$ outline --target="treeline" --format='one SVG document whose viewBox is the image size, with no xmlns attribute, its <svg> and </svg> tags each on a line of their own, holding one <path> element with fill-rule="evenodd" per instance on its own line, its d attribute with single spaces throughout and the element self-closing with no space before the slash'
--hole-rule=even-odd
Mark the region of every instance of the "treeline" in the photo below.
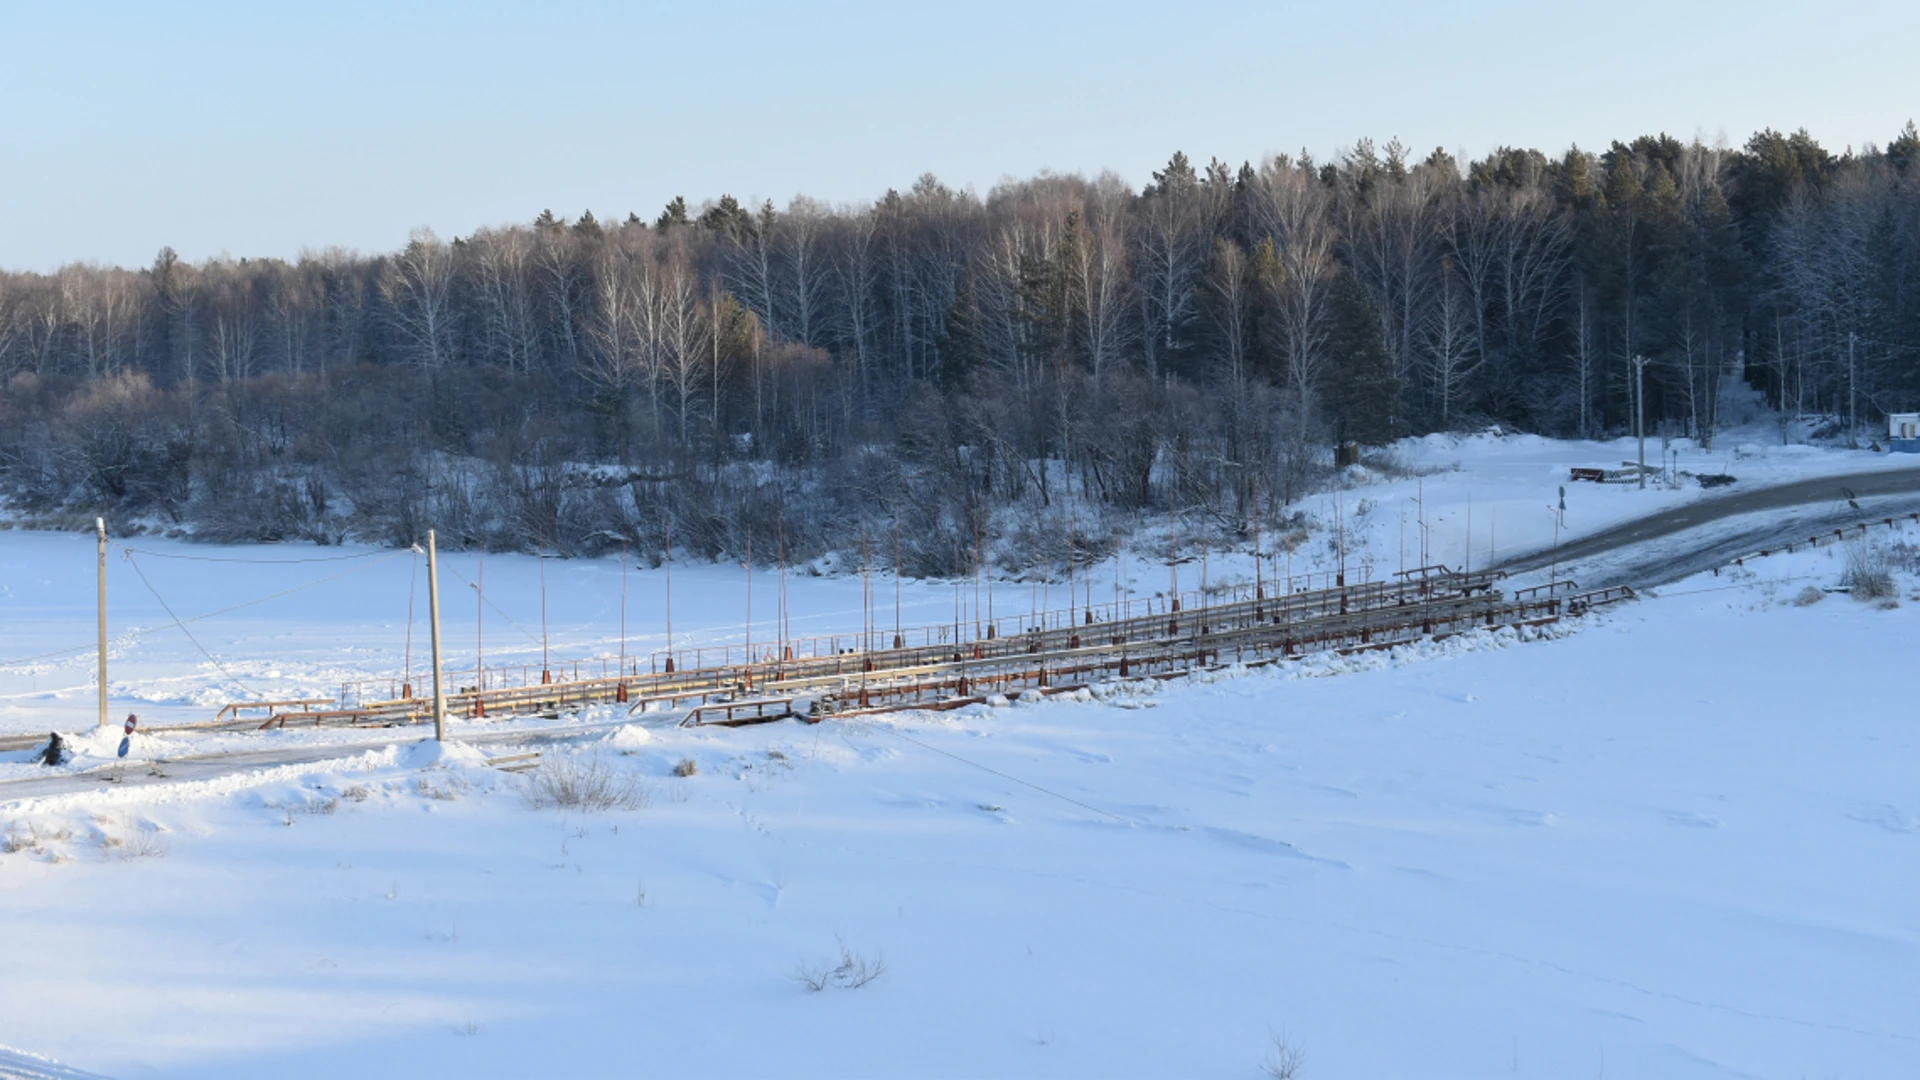
<svg viewBox="0 0 1920 1080">
<path fill-rule="evenodd" d="M 1920 404 L 1920 144 L 1911 122 L 1885 147 L 1831 154 L 1806 133 L 1760 132 L 1738 151 L 1649 136 L 1596 153 L 1504 149 L 1472 163 L 1363 142 L 1331 162 L 1291 157 L 1197 168 L 1179 153 L 1138 192 L 1116 177 L 1044 176 L 999 185 L 982 199 L 927 177 L 868 206 L 674 201 L 653 221 L 539 218 L 446 241 L 422 230 L 395 253 L 182 263 L 169 248 L 140 270 L 74 264 L 51 274 L 0 274 L 0 477 L 14 511 L 48 522 L 99 512 L 219 538 L 411 541 L 433 525 L 450 543 L 594 553 L 617 547 L 739 555 L 752 528 L 760 551 L 802 557 L 899 531 L 913 572 L 964 570 L 986 537 L 1016 563 L 1096 549 L 1138 515 L 1177 512 L 1191 524 L 1236 531 L 1256 512 L 1279 515 L 1331 469 L 1331 447 L 1493 423 L 1566 436 L 1623 430 L 1641 405 L 1650 427 L 1711 440 L 1723 379 L 1745 379 L 1788 414 L 1869 418 Z"/>
</svg>

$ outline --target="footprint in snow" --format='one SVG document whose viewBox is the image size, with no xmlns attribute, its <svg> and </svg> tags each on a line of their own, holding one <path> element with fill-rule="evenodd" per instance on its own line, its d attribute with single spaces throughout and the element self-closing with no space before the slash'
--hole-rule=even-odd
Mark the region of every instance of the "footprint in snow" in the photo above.
<svg viewBox="0 0 1920 1080">
<path fill-rule="evenodd" d="M 1864 807 L 1846 815 L 1852 820 L 1884 829 L 1899 834 L 1909 834 L 1920 830 L 1920 819 L 1895 806 L 1880 804 Z"/>
<path fill-rule="evenodd" d="M 1513 825 L 1530 826 L 1551 826 L 1557 824 L 1558 819 L 1553 813 L 1520 808 L 1493 806 L 1487 806 L 1480 809 L 1498 816 Z"/>
<path fill-rule="evenodd" d="M 1303 852 L 1287 841 L 1232 829 L 1208 826 L 1201 829 L 1204 833 L 1227 845 L 1262 853 L 1298 859 L 1348 869 L 1352 868 L 1344 861 L 1316 856 Z"/>
</svg>

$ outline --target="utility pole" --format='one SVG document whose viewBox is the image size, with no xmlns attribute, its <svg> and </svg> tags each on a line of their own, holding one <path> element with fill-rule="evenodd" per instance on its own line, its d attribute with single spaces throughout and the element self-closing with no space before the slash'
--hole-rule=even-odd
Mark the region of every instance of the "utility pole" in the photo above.
<svg viewBox="0 0 1920 1080">
<path fill-rule="evenodd" d="M 435 531 L 430 529 L 428 535 L 429 602 L 430 610 L 435 736 L 436 741 L 444 741 L 444 726 L 446 703 L 443 681 L 443 675 L 439 597 L 437 585 L 437 552 Z"/>
<path fill-rule="evenodd" d="M 98 631 L 98 722 L 101 727 L 108 726 L 108 678 L 106 586 L 107 537 L 103 518 L 97 517 L 97 582 L 98 600 L 97 609 Z"/>
<path fill-rule="evenodd" d="M 1857 429 L 1855 393 L 1855 348 L 1857 333 L 1849 332 L 1848 366 L 1848 407 L 1849 427 L 1848 448 L 1857 448 Z"/>
<path fill-rule="evenodd" d="M 671 516 L 667 516 L 665 522 L 665 624 L 667 639 L 667 654 L 664 668 L 669 675 L 675 672 L 673 645 L 672 620 L 672 582 L 671 573 L 672 563 Z"/>
<path fill-rule="evenodd" d="M 545 555 L 543 545 L 536 550 L 538 563 L 541 598 L 541 609 L 542 631 L 541 637 L 542 651 L 542 685 L 551 684 L 548 645 L 547 600 L 544 570 Z"/>
<path fill-rule="evenodd" d="M 1561 512 L 1549 503 L 1548 508 L 1554 519 L 1554 538 L 1550 573 L 1549 596 L 1550 600 L 1557 597 L 1557 569 L 1559 536 L 1561 520 Z"/>
<path fill-rule="evenodd" d="M 1256 502 L 1254 517 L 1255 545 L 1256 592 L 1255 597 L 1256 601 L 1264 599 L 1264 589 L 1262 581 L 1261 564 L 1262 552 L 1260 507 Z"/>
<path fill-rule="evenodd" d="M 1635 428 L 1638 441 L 1639 477 L 1639 486 L 1642 491 L 1646 488 L 1645 459 L 1644 404 L 1644 393 L 1643 370 L 1649 359 L 1642 355 L 1636 355 L 1630 360 L 1634 367 L 1635 381 Z"/>
<path fill-rule="evenodd" d="M 752 586 L 753 576 L 752 531 L 750 521 L 746 529 L 746 614 L 745 637 L 745 664 L 749 680 L 753 663 L 752 642 Z"/>
</svg>

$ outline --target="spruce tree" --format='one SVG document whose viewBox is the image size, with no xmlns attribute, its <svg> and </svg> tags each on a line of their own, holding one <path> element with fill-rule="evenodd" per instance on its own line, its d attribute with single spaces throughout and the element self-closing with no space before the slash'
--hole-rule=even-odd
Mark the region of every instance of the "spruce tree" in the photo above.
<svg viewBox="0 0 1920 1080">
<path fill-rule="evenodd" d="M 1382 334 L 1377 313 L 1370 295 L 1353 275 L 1343 272 L 1335 280 L 1329 300 L 1328 358 L 1325 399 L 1337 443 L 1384 444 L 1397 434 L 1399 386 Z"/>
<path fill-rule="evenodd" d="M 731 238 L 737 238 L 740 229 L 748 223 L 748 214 L 738 201 L 729 194 L 723 194 L 720 199 L 701 214 L 699 224 L 712 231 Z"/>
<path fill-rule="evenodd" d="M 672 226 L 682 226 L 690 224 L 686 202 L 683 196 L 676 195 L 666 206 L 654 225 L 656 229 L 664 230 Z"/>
<path fill-rule="evenodd" d="M 1913 120 L 1909 120 L 1900 133 L 1886 148 L 1886 156 L 1890 164 L 1901 174 L 1907 173 L 1920 159 L 1920 130 L 1917 130 Z"/>
<path fill-rule="evenodd" d="M 1198 184 L 1198 175 L 1184 153 L 1176 150 L 1165 169 L 1152 173 L 1152 181 L 1142 195 L 1151 196 L 1155 194 L 1181 194 L 1190 190 Z"/>
</svg>

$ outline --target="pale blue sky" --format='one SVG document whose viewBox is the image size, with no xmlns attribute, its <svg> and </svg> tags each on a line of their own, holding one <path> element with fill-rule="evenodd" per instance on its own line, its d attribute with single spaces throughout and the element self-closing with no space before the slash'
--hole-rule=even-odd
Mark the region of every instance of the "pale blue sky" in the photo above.
<svg viewBox="0 0 1920 1080">
<path fill-rule="evenodd" d="M 1003 176 L 1112 168 L 1136 186 L 1175 149 L 1234 162 L 1303 147 L 1325 157 L 1363 136 L 1479 154 L 1504 143 L 1558 151 L 1656 131 L 1741 143 L 1757 127 L 1808 128 L 1830 148 L 1888 140 L 1920 106 L 1920 4 L 1883 2 L 1472 3 L 966 3 L 400 3 L 67 3 L 0 0 L 0 267 L 47 269 L 73 259 L 144 265 L 164 243 L 193 261 L 222 253 L 290 257 L 307 247 L 394 248 L 419 224 L 449 235 L 554 211 L 650 218 L 670 196 L 867 201 L 928 171 L 983 193 Z"/>
</svg>

